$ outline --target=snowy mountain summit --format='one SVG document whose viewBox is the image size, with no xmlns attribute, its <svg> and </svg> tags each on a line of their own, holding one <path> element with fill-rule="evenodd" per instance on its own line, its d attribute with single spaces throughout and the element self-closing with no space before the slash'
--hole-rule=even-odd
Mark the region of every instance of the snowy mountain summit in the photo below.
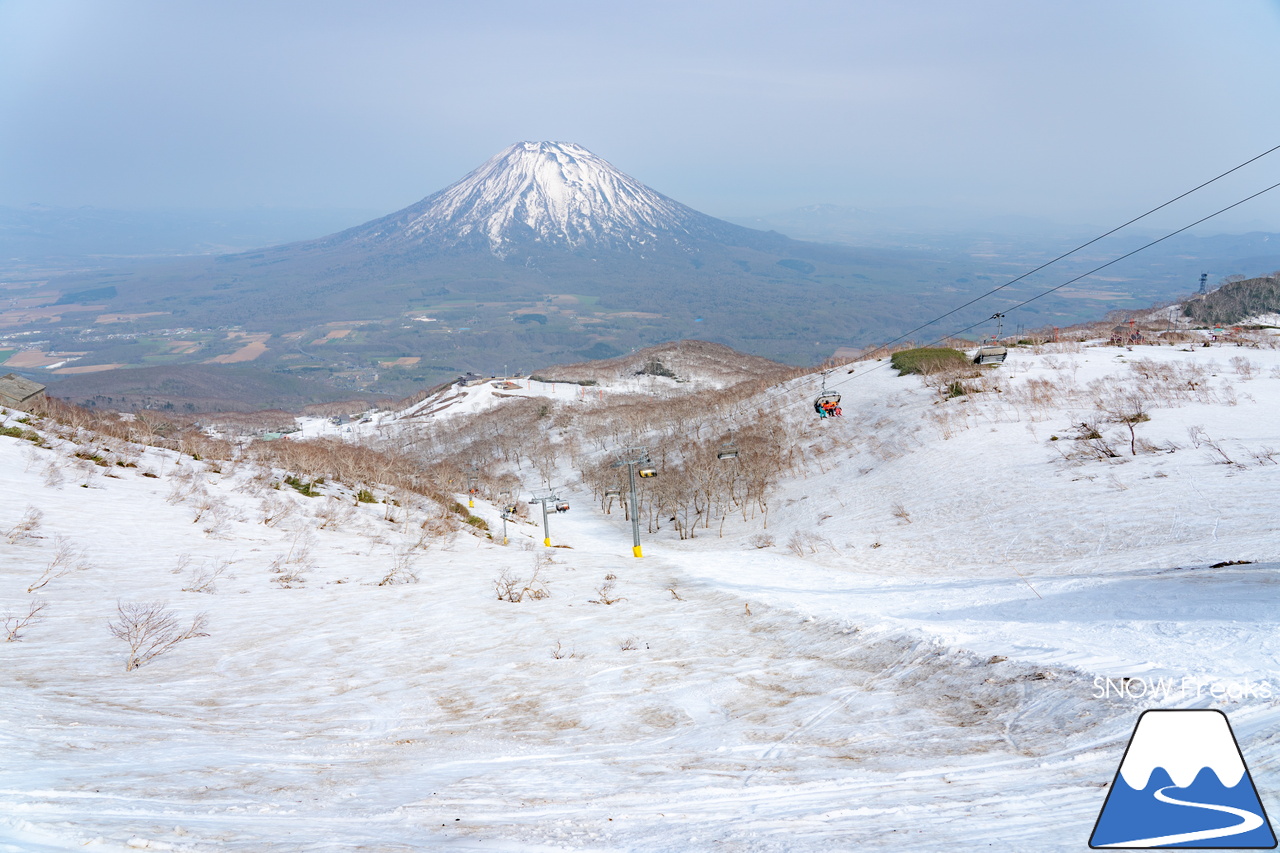
<svg viewBox="0 0 1280 853">
<path fill-rule="evenodd" d="M 607 250 L 637 252 L 674 247 L 700 240 L 739 242 L 741 228 L 700 213 L 657 192 L 574 142 L 524 142 L 513 144 L 456 183 L 403 210 L 350 231 L 343 235 L 373 244 L 434 249 L 483 249 L 501 257 L 537 245 L 574 250 Z"/>
</svg>

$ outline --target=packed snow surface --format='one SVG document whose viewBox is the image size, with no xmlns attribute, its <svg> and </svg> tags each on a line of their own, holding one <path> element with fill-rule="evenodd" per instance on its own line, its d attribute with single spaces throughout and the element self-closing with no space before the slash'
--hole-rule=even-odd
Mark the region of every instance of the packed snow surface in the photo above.
<svg viewBox="0 0 1280 853">
<path fill-rule="evenodd" d="M 315 498 L 273 487 L 254 469 L 148 448 L 133 467 L 100 468 L 54 438 L 48 448 L 0 435 L 0 616 L 48 605 L 15 642 L 0 642 L 0 851 L 127 850 L 825 851 L 830 850 L 1083 850 L 1139 714 L 1147 708 L 1217 708 L 1227 712 L 1264 805 L 1280 814 L 1280 539 L 1280 350 L 1166 347 L 1017 349 L 971 393 L 955 398 L 872 361 L 835 376 L 846 417 L 819 421 L 811 414 L 818 378 L 793 379 L 759 401 L 776 418 L 805 418 L 803 472 L 779 482 L 767 516 L 698 528 L 694 539 L 643 530 L 644 558 L 631 556 L 630 526 L 615 507 L 607 514 L 565 467 L 556 486 L 574 508 L 550 518 L 551 549 L 542 547 L 541 517 L 503 525 L 496 505 L 474 501 L 490 532 L 424 541 L 412 503 L 358 503 L 336 483 Z M 370 414 L 366 423 L 306 422 L 308 435 L 329 430 L 354 441 L 408 431 L 425 418 L 502 418 L 502 400 L 491 384 L 449 390 L 417 410 Z M 183 625 L 205 612 L 208 627 L 132 672 L 124 669 L 126 645 L 108 632 L 119 604 L 164 601 Z M 494 583 L 504 571 L 528 580 L 536 570 L 549 596 L 513 603 L 497 599 Z M 521 390 L 585 407 L 607 404 L 608 391 L 520 382 Z M 1130 386 L 1149 390 L 1141 420 L 1116 396 L 1109 417 L 1096 404 Z M 416 572 L 418 583 L 379 585 L 397 566 Z"/>
</svg>

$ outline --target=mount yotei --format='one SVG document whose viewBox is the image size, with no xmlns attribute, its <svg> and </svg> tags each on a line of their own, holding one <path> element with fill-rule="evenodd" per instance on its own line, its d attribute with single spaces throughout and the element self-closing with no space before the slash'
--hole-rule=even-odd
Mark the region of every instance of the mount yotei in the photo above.
<svg viewBox="0 0 1280 853">
<path fill-rule="evenodd" d="M 671 250 L 691 257 L 716 245 L 785 249 L 786 238 L 730 224 L 700 213 L 649 188 L 579 145 L 565 142 L 521 142 L 506 149 L 460 181 L 408 208 L 332 237 L 324 244 L 371 251 L 486 252 L 500 258 L 520 258 L 546 250 L 649 255 Z"/>
</svg>

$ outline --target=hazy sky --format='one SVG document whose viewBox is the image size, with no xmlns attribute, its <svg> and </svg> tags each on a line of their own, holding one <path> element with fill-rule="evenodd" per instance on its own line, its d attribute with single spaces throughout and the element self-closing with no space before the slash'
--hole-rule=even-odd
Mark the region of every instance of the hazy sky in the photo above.
<svg viewBox="0 0 1280 853">
<path fill-rule="evenodd" d="M 324 2 L 320 0 L 0 0 L 0 204 L 150 208 L 353 208 L 390 212 L 448 185 L 513 141 L 535 139 L 577 141 L 661 192 L 716 216 L 745 216 L 821 202 L 877 209 L 919 205 L 1110 224 L 1280 143 L 1280 3 L 1275 0 L 1137 0 L 828 2 L 725 0 L 662 2 Z M 1172 222 L 1280 181 L 1279 151 L 1220 191 L 1173 214 Z M 1280 189 L 1237 215 L 1280 230 Z"/>
</svg>

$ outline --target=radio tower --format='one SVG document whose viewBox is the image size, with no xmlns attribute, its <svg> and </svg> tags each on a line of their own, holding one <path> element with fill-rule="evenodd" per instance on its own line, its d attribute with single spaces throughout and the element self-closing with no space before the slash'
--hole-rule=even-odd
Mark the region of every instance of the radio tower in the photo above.
<svg viewBox="0 0 1280 853">
<path fill-rule="evenodd" d="M 1199 295 L 1207 295 L 1207 287 L 1206 283 L 1207 277 L 1207 273 L 1201 273 L 1200 280 Z"/>
</svg>

